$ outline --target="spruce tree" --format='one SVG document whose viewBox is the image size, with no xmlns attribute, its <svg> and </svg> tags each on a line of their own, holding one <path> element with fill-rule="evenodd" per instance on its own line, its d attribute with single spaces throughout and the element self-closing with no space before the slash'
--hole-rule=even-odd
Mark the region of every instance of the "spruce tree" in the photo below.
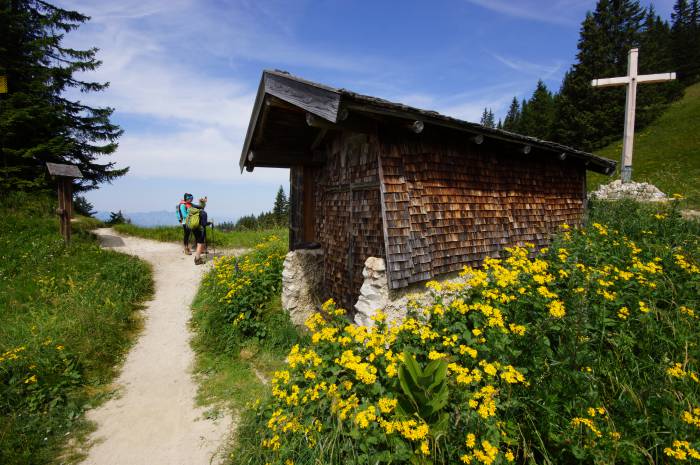
<svg viewBox="0 0 700 465">
<path fill-rule="evenodd" d="M 284 225 L 288 224 L 288 210 L 289 206 L 287 197 L 282 186 L 280 186 L 276 196 L 272 212 L 272 216 L 274 217 L 274 220 L 277 225 Z"/>
<path fill-rule="evenodd" d="M 0 75 L 7 75 L 9 94 L 0 95 L 0 152 L 3 162 L 0 166 L 0 189 L 31 189 L 46 185 L 45 162 L 70 163 L 78 165 L 84 176 L 75 186 L 77 191 L 95 188 L 98 183 L 112 180 L 125 174 L 129 168 L 116 169 L 113 162 L 100 161 L 101 157 L 112 154 L 117 146 L 116 140 L 122 133 L 121 129 L 109 121 L 113 111 L 109 108 L 94 108 L 68 98 L 65 93 L 72 89 L 82 92 L 97 92 L 105 89 L 107 84 L 80 80 L 75 74 L 94 70 L 101 64 L 96 58 L 97 49 L 78 50 L 62 46 L 64 35 L 76 29 L 89 18 L 77 12 L 56 7 L 40 0 L 15 0 L 1 2 L 0 8 Z"/>
<path fill-rule="evenodd" d="M 627 71 L 627 57 L 629 49 L 639 45 L 640 35 L 644 13 L 637 0 L 599 0 L 594 11 L 587 14 L 582 24 L 578 46 L 577 63 L 566 73 L 557 103 L 555 119 L 557 123 L 554 133 L 554 139 L 565 144 L 586 150 L 591 150 L 602 146 L 622 136 L 624 115 L 625 92 L 623 87 L 601 88 L 592 88 L 591 79 L 625 75 Z"/>
<path fill-rule="evenodd" d="M 687 0 L 677 0 L 673 7 L 671 35 L 673 63 L 676 69 L 679 79 L 683 84 L 687 85 L 700 80 L 700 8 L 698 0 L 692 0 L 689 4 Z"/>
<path fill-rule="evenodd" d="M 539 80 L 531 98 L 525 106 L 525 110 L 522 115 L 519 129 L 522 134 L 547 140 L 551 138 L 551 134 L 554 120 L 554 98 L 542 80 Z"/>
<path fill-rule="evenodd" d="M 491 109 L 485 107 L 480 120 L 480 124 L 486 127 L 493 128 L 495 128 L 495 117 Z"/>
<path fill-rule="evenodd" d="M 674 71 L 674 66 L 672 55 L 671 32 L 670 26 L 657 15 L 652 4 L 647 10 L 640 36 L 639 49 L 639 74 L 650 74 Z M 659 115 L 669 102 L 682 95 L 682 84 L 677 80 L 664 83 L 656 83 L 652 85 L 642 85 L 637 87 L 637 99 L 636 126 L 644 127 Z"/>
<path fill-rule="evenodd" d="M 516 97 L 514 96 L 503 122 L 503 129 L 509 131 L 514 132 L 518 132 L 519 128 L 520 116 L 520 105 Z"/>
</svg>

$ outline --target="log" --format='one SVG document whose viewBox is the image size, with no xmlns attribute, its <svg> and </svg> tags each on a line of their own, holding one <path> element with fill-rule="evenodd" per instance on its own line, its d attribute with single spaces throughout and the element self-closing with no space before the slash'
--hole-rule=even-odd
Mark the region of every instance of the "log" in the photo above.
<svg viewBox="0 0 700 465">
<path fill-rule="evenodd" d="M 404 127 L 417 134 L 421 134 L 424 129 L 424 125 L 423 121 L 417 120 L 413 121 L 409 121 L 411 122 L 404 123 Z"/>
</svg>

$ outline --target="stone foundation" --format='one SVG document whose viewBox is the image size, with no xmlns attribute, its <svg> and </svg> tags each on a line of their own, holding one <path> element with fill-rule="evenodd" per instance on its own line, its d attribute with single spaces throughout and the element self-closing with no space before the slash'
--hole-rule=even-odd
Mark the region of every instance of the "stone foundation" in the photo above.
<svg viewBox="0 0 700 465">
<path fill-rule="evenodd" d="M 303 325 L 308 318 L 320 307 L 319 296 L 323 278 L 323 249 L 299 249 L 290 252 L 286 255 L 282 275 L 282 307 L 289 313 L 291 321 L 296 325 Z"/>
<path fill-rule="evenodd" d="M 381 310 L 386 316 L 389 323 L 401 321 L 406 317 L 408 302 L 412 301 L 422 305 L 432 302 L 432 297 L 423 283 L 412 285 L 406 288 L 392 291 L 389 287 L 384 258 L 370 257 L 365 261 L 365 266 L 363 270 L 364 282 L 360 290 L 360 295 L 354 307 L 356 312 L 354 320 L 357 325 L 373 326 L 372 316 Z M 464 280 L 455 273 L 435 279 L 440 282 Z"/>
</svg>

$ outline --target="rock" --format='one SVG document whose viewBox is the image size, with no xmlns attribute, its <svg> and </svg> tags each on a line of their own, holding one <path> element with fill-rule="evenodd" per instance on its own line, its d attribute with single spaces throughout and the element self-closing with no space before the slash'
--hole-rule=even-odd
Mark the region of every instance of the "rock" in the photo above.
<svg viewBox="0 0 700 465">
<path fill-rule="evenodd" d="M 371 317 L 376 314 L 378 310 L 383 310 L 389 302 L 389 290 L 384 259 L 376 257 L 369 257 L 365 262 L 363 273 L 365 279 L 360 290 L 360 295 L 357 302 L 354 307 L 356 311 L 355 318 L 355 323 L 359 325 L 372 326 L 373 324 Z"/>
<path fill-rule="evenodd" d="M 589 194 L 591 199 L 610 200 L 631 199 L 641 201 L 652 202 L 665 201 L 669 200 L 665 194 L 653 185 L 648 183 L 636 183 L 638 182 L 623 183 L 619 179 L 608 184 L 602 185 L 595 191 Z"/>
<path fill-rule="evenodd" d="M 319 249 L 299 249 L 286 254 L 282 275 L 282 306 L 289 314 L 293 324 L 300 326 L 315 312 L 319 305 L 317 297 L 320 293 L 323 275 L 323 251 Z"/>
</svg>

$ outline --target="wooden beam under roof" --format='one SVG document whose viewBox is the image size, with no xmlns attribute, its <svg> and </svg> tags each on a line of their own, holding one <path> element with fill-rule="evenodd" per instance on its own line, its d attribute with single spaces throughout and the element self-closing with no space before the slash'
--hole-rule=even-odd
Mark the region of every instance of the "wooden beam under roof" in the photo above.
<svg viewBox="0 0 700 465">
<path fill-rule="evenodd" d="M 277 74 L 264 73 L 264 84 L 265 92 L 282 100 L 290 103 L 328 121 L 335 123 L 338 121 L 338 116 L 340 104 L 340 94 L 327 89 Z"/>
</svg>

